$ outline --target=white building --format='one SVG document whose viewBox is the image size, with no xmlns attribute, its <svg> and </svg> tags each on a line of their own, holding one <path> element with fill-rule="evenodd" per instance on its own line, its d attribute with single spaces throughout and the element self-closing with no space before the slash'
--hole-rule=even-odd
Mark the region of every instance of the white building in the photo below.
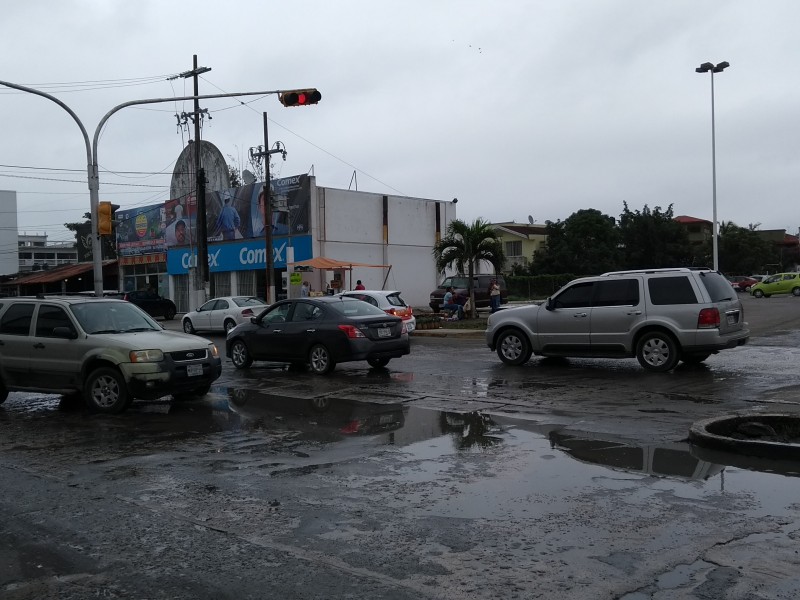
<svg viewBox="0 0 800 600">
<path fill-rule="evenodd" d="M 0 215 L 2 216 L 0 228 L 0 275 L 9 275 L 17 273 L 20 269 L 18 246 L 18 233 L 17 200 L 15 191 L 0 190 Z"/>
<path fill-rule="evenodd" d="M 313 291 L 322 291 L 339 276 L 340 288 L 351 288 L 359 278 L 368 289 L 395 289 L 401 291 L 406 302 L 414 306 L 427 306 L 430 292 L 440 283 L 432 252 L 435 243 L 444 236 L 448 225 L 457 216 L 454 202 L 317 187 L 315 176 L 301 175 L 272 181 L 273 204 L 279 207 L 273 213 L 273 235 L 274 283 L 278 298 L 297 295 L 301 279 L 309 282 Z M 264 295 L 266 276 L 266 243 L 258 196 L 263 184 L 257 183 L 230 191 L 234 206 L 241 217 L 240 226 L 230 240 L 209 241 L 208 249 L 211 295 Z M 193 308 L 189 293 L 196 287 L 189 282 L 189 269 L 196 264 L 196 247 L 172 245 L 167 241 L 166 270 L 170 280 L 165 290 L 181 311 Z M 294 269 L 292 263 L 320 257 L 354 264 L 345 274 L 317 269 L 290 277 Z M 214 208 L 210 208 L 207 219 L 209 235 L 214 231 Z M 354 263 L 373 265 L 368 268 Z"/>
</svg>

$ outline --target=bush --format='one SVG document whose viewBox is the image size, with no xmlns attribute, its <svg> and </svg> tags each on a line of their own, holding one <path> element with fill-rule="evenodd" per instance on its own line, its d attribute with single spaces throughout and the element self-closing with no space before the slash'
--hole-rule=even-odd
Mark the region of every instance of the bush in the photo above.
<svg viewBox="0 0 800 600">
<path fill-rule="evenodd" d="M 558 274 L 556 275 L 512 276 L 506 276 L 505 279 L 509 297 L 516 299 L 542 299 L 548 297 L 567 283 L 577 277 L 575 274 Z"/>
</svg>

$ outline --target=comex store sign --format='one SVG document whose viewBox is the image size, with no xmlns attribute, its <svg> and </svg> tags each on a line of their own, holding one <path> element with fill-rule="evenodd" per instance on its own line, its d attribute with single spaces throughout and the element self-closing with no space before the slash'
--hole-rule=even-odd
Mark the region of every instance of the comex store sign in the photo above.
<svg viewBox="0 0 800 600">
<path fill-rule="evenodd" d="M 256 240 L 246 240 L 236 243 L 210 246 L 208 250 L 208 263 L 210 272 L 220 272 L 259 269 L 266 269 L 266 249 L 263 243 Z M 311 258 L 311 236 L 293 236 L 291 240 L 291 247 L 287 238 L 280 238 L 273 241 L 273 259 L 274 267 L 278 269 L 286 267 L 287 256 L 292 249 L 295 262 Z M 196 250 L 187 248 L 177 248 L 168 250 L 167 257 L 167 270 L 170 275 L 186 274 L 189 268 L 196 266 L 197 262 Z"/>
</svg>

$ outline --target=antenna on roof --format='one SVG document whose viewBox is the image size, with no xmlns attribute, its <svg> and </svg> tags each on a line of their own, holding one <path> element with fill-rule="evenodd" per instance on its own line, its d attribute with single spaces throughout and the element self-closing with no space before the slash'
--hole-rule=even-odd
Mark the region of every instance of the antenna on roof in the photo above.
<svg viewBox="0 0 800 600">
<path fill-rule="evenodd" d="M 533 215 L 528 215 L 528 221 L 530 225 L 534 224 L 534 220 L 532 216 Z"/>
</svg>

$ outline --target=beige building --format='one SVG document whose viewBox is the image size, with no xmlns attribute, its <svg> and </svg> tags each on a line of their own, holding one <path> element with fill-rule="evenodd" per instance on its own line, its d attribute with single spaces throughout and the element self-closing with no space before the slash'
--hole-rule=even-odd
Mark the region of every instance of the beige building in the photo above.
<svg viewBox="0 0 800 600">
<path fill-rule="evenodd" d="M 505 222 L 492 224 L 502 244 L 506 259 L 502 271 L 507 274 L 515 264 L 525 268 L 529 266 L 535 252 L 542 249 L 546 243 L 546 226 L 534 224 L 520 224 L 513 222 Z"/>
</svg>

